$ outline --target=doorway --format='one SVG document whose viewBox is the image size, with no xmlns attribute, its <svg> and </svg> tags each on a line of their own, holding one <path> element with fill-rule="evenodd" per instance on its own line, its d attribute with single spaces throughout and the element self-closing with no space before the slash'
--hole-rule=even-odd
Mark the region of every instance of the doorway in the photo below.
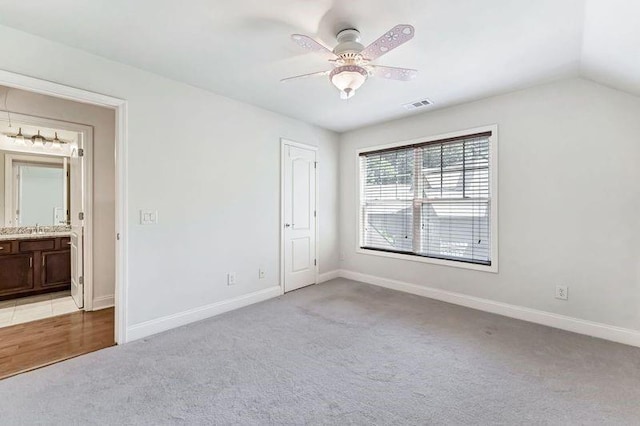
<svg viewBox="0 0 640 426">
<path fill-rule="evenodd" d="M 0 357 L 0 377 L 17 373 L 19 368 L 26 370 L 113 345 L 115 331 L 114 292 L 116 269 L 115 256 L 116 248 L 115 237 L 116 191 L 114 154 L 116 127 L 114 110 L 92 106 L 29 91 L 0 86 L 0 99 L 11 91 L 12 97 L 0 113 L 0 146 L 2 174 L 0 187 L 5 193 L 0 200 L 0 235 Z M 98 150 L 94 150 L 94 133 L 97 133 Z M 98 178 L 94 181 L 94 167 Z M 98 209 L 93 209 L 94 199 Z M 94 234 L 94 222 L 98 228 Z"/>
<path fill-rule="evenodd" d="M 0 70 L 0 85 L 7 87 L 57 99 L 69 101 L 100 108 L 105 108 L 113 111 L 115 115 L 114 138 L 114 149 L 111 156 L 115 161 L 115 169 L 113 175 L 115 186 L 115 232 L 111 234 L 115 244 L 115 292 L 114 296 L 100 300 L 94 298 L 94 302 L 99 302 L 101 307 L 114 306 L 110 311 L 115 312 L 113 328 L 116 343 L 121 344 L 127 342 L 127 279 L 128 275 L 127 252 L 128 243 L 127 204 L 127 165 L 126 161 L 127 133 L 127 101 L 122 99 L 98 93 L 8 71 Z"/>
<path fill-rule="evenodd" d="M 92 308 L 93 281 L 92 276 L 93 238 L 91 214 L 92 172 L 90 159 L 92 152 L 92 127 L 15 113 L 0 120 L 0 169 L 3 169 L 0 190 L 4 194 L 0 199 L 2 205 L 0 229 L 0 262 L 2 266 L 0 274 L 0 327 L 10 326 Z"/>
<path fill-rule="evenodd" d="M 317 256 L 318 249 L 317 226 L 317 202 L 318 198 L 317 183 L 317 147 L 302 144 L 282 139 L 282 146 L 282 248 L 281 253 L 283 292 L 289 292 L 316 283 L 318 267 Z"/>
</svg>

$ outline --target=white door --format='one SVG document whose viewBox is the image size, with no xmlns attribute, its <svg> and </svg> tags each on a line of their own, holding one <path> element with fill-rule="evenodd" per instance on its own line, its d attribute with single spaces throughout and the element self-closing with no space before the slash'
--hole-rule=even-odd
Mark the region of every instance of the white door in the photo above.
<svg viewBox="0 0 640 426">
<path fill-rule="evenodd" d="M 84 203 L 83 156 L 80 155 L 81 151 L 77 148 L 74 148 L 69 163 L 70 189 L 70 212 L 71 234 L 71 295 L 79 309 L 84 307 L 83 248 Z"/>
<path fill-rule="evenodd" d="M 284 292 L 291 291 L 312 284 L 316 283 L 316 150 L 306 149 L 290 145 L 284 145 L 284 186 L 284 232 Z"/>
</svg>

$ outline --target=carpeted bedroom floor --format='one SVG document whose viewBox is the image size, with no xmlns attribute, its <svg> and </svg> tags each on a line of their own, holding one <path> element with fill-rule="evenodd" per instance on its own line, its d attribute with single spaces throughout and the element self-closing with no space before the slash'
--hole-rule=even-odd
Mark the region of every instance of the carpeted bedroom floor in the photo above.
<svg viewBox="0 0 640 426">
<path fill-rule="evenodd" d="M 633 348 L 342 279 L 336 280 L 119 347 L 107 349 L 36 371 L 0 381 L 0 425 L 41 424 L 257 424 L 640 424 L 640 349 Z"/>
</svg>

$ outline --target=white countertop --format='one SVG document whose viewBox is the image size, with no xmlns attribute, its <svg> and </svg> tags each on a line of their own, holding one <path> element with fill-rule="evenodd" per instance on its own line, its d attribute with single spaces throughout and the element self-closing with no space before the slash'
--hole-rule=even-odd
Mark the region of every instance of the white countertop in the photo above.
<svg viewBox="0 0 640 426">
<path fill-rule="evenodd" d="M 30 234 L 31 233 L 23 234 L 0 234 L 0 241 L 14 240 L 31 239 L 39 239 L 61 237 L 66 237 L 70 236 L 70 231 L 65 231 L 61 232 L 38 233 Z"/>
</svg>

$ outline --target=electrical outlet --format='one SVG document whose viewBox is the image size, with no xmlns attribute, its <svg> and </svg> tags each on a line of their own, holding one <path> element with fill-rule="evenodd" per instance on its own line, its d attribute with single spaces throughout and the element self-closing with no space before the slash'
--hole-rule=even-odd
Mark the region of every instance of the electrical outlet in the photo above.
<svg viewBox="0 0 640 426">
<path fill-rule="evenodd" d="M 229 286 L 237 284 L 236 283 L 236 274 L 235 272 L 231 272 L 227 274 L 227 283 Z"/>
<path fill-rule="evenodd" d="M 563 285 L 558 285 L 556 286 L 555 297 L 557 299 L 564 300 L 568 300 L 568 287 Z"/>
<path fill-rule="evenodd" d="M 344 251 L 341 251 L 339 255 L 339 259 L 340 261 L 344 261 L 346 256 Z"/>
<path fill-rule="evenodd" d="M 264 279 L 266 274 L 264 268 L 260 267 L 259 270 L 259 279 Z"/>
</svg>

